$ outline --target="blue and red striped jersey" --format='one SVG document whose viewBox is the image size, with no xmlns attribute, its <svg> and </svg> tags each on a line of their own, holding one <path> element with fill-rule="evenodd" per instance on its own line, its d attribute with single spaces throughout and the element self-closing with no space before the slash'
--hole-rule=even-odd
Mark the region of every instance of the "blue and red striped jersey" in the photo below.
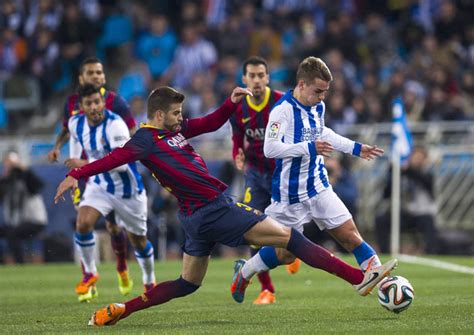
<svg viewBox="0 0 474 335">
<path fill-rule="evenodd" d="M 209 174 L 208 168 L 202 158 L 187 141 L 187 139 L 201 134 L 217 130 L 225 123 L 238 106 L 227 99 L 225 103 L 214 112 L 202 118 L 184 120 L 179 131 L 172 132 L 147 125 L 142 126 L 123 147 L 116 149 L 103 158 L 79 168 L 74 169 L 68 174 L 77 179 L 91 176 L 114 168 L 133 161 L 139 160 L 144 166 L 148 168 L 161 185 L 175 196 L 183 213 L 189 215 L 197 209 L 212 201 L 226 189 L 227 185 Z"/>
<path fill-rule="evenodd" d="M 123 98 L 113 91 L 109 91 L 104 88 L 101 88 L 101 93 L 105 99 L 105 108 L 121 116 L 127 125 L 129 129 L 136 127 L 136 123 L 131 113 L 130 108 L 128 104 Z M 63 118 L 62 123 L 67 130 L 69 118 L 73 116 L 79 114 L 83 114 L 83 112 L 80 108 L 79 103 L 79 96 L 76 92 L 75 94 L 68 96 L 64 107 Z"/>
<path fill-rule="evenodd" d="M 233 132 L 232 138 L 233 142 L 233 158 L 235 159 L 239 148 L 244 149 L 245 159 L 245 163 L 250 167 L 254 168 L 263 173 L 273 173 L 275 163 L 273 159 L 269 159 L 264 156 L 263 149 L 266 126 L 268 122 L 270 112 L 273 106 L 283 95 L 281 91 L 272 90 L 266 86 L 264 101 L 259 105 L 252 104 L 249 96 L 242 100 L 236 112 L 231 116 L 230 120 Z"/>
</svg>

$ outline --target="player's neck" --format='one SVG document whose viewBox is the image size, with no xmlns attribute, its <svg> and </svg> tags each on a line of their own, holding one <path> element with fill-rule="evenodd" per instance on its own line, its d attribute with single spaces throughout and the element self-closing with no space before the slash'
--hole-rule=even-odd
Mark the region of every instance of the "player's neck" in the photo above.
<svg viewBox="0 0 474 335">
<path fill-rule="evenodd" d="M 270 89 L 266 85 L 260 95 L 247 96 L 248 101 L 253 105 L 255 106 L 259 106 L 265 102 L 268 97 L 269 99 L 268 95 L 270 94 Z"/>
<path fill-rule="evenodd" d="M 301 105 L 305 106 L 309 106 L 305 100 L 306 99 L 303 99 L 300 91 L 298 87 L 296 87 L 293 92 L 293 96 Z"/>
</svg>

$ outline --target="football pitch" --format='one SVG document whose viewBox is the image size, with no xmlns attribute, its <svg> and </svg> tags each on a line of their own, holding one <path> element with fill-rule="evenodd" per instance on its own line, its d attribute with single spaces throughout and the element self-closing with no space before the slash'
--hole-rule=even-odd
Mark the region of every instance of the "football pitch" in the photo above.
<svg viewBox="0 0 474 335">
<path fill-rule="evenodd" d="M 375 292 L 367 297 L 361 297 L 344 281 L 323 272 L 303 265 L 297 274 L 289 275 L 282 266 L 271 273 L 277 292 L 277 301 L 274 305 L 256 306 L 251 303 L 257 295 L 260 287 L 256 277 L 248 288 L 245 302 L 239 305 L 231 299 L 229 286 L 233 271 L 233 259 L 213 259 L 210 263 L 208 274 L 202 287 L 192 295 L 138 312 L 123 320 L 113 327 L 93 328 L 87 326 L 87 322 L 94 310 L 112 302 L 121 302 L 142 293 L 141 275 L 136 262 L 130 262 L 131 274 L 135 284 L 132 294 L 125 298 L 118 291 L 114 264 L 99 264 L 101 278 L 98 284 L 99 297 L 90 303 L 78 303 L 74 291 L 74 287 L 80 276 L 79 266 L 72 264 L 56 264 L 11 266 L 0 265 L 0 334 L 77 334 L 96 333 L 149 334 L 315 334 L 338 333 L 363 334 L 474 334 L 474 276 L 418 265 L 409 264 L 401 262 L 394 273 L 405 277 L 414 285 L 415 299 L 409 309 L 397 315 L 383 309 L 378 303 Z M 182 265 L 179 261 L 156 262 L 157 281 L 177 279 Z M 441 260 L 474 268 L 474 257 L 435 257 Z M 344 257 L 350 264 L 355 264 L 353 257 Z"/>
</svg>

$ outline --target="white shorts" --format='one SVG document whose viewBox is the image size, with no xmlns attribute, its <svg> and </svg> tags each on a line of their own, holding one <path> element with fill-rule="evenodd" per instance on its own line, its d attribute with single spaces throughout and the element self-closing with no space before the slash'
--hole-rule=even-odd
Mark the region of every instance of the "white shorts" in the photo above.
<svg viewBox="0 0 474 335">
<path fill-rule="evenodd" d="M 333 229 L 339 226 L 348 220 L 352 218 L 352 216 L 344 204 L 333 190 L 331 186 L 315 196 L 300 203 L 292 204 L 272 201 L 272 203 L 266 208 L 265 213 L 280 223 L 288 227 L 293 228 L 303 233 L 303 225 L 313 220 L 321 230 L 328 229 Z"/>
<path fill-rule="evenodd" d="M 100 212 L 104 217 L 112 211 L 115 211 L 115 218 L 117 224 L 133 234 L 141 236 L 145 236 L 147 231 L 147 197 L 144 189 L 140 194 L 136 193 L 129 199 L 119 198 L 107 192 L 95 183 L 89 182 L 87 185 L 81 201 L 80 202 L 79 207 L 88 206 L 94 208 Z"/>
</svg>

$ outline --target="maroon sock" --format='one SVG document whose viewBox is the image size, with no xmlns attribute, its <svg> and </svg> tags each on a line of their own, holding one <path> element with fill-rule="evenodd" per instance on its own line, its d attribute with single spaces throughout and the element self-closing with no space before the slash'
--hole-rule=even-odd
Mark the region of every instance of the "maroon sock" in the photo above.
<svg viewBox="0 0 474 335">
<path fill-rule="evenodd" d="M 313 267 L 318 268 L 335 275 L 354 285 L 362 282 L 364 275 L 362 271 L 358 268 L 353 267 L 337 257 L 324 248 L 313 243 L 306 238 L 300 233 L 294 229 L 292 229 L 290 239 L 286 249 L 307 264 Z"/>
<path fill-rule="evenodd" d="M 152 306 L 165 303 L 174 298 L 182 297 L 190 294 L 197 290 L 199 286 L 187 281 L 180 277 L 179 279 L 160 283 L 153 288 L 138 297 L 128 301 L 125 304 L 125 311 L 121 318 L 122 319 L 137 311 L 148 308 Z"/>
<path fill-rule="evenodd" d="M 258 278 L 260 283 L 261 283 L 261 289 L 262 291 L 267 290 L 273 293 L 275 292 L 274 287 L 272 283 L 271 278 L 269 274 L 269 271 L 265 271 L 258 274 Z"/>
<path fill-rule="evenodd" d="M 117 260 L 116 268 L 118 272 L 124 272 L 127 268 L 127 239 L 126 234 L 123 230 L 116 234 L 111 234 L 111 240 L 112 248 L 116 256 L 116 262 Z"/>
</svg>

